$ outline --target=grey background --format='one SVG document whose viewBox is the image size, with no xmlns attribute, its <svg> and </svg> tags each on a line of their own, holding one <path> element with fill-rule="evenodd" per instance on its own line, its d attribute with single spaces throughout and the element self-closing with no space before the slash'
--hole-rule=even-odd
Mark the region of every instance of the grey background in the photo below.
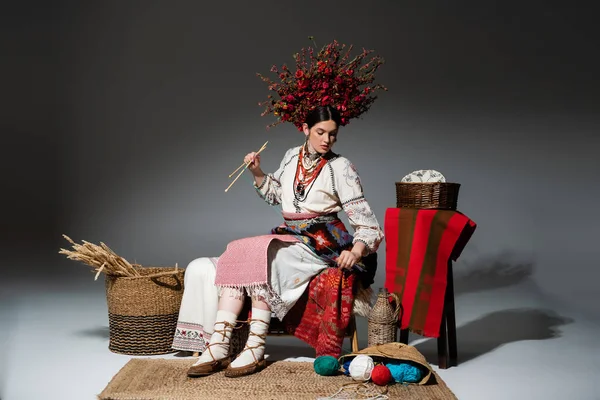
<svg viewBox="0 0 600 400">
<path fill-rule="evenodd" d="M 38 282 L 68 280 L 102 290 L 100 282 L 93 282 L 87 269 L 56 253 L 69 244 L 60 236 L 63 232 L 77 241 L 105 242 L 126 259 L 148 265 L 185 265 L 196 257 L 220 255 L 230 239 L 267 232 L 281 218 L 254 194 L 248 173 L 227 194 L 228 177 L 246 154 L 270 140 L 262 159 L 265 172 L 275 170 L 285 150 L 302 142 L 302 135 L 287 124 L 266 132 L 270 117 L 261 117 L 257 102 L 265 99 L 269 91 L 254 73 L 268 73 L 272 64 L 292 63 L 291 54 L 311 44 L 306 36 L 313 35 L 320 46 L 334 39 L 374 50 L 386 59 L 377 79 L 388 87 L 369 112 L 342 129 L 335 150 L 353 161 L 361 174 L 367 198 L 382 225 L 386 207 L 395 207 L 395 184 L 406 174 L 417 169 L 437 169 L 451 181 L 462 183 L 458 208 L 479 225 L 455 268 L 465 290 L 475 280 L 477 289 L 510 284 L 530 275 L 542 291 L 599 317 L 596 305 L 598 272 L 598 150 L 598 66 L 593 13 L 577 2 L 418 2 L 393 1 L 349 2 L 189 2 L 161 1 L 31 2 L 7 6 L 2 15 L 3 47 L 1 127 L 3 142 L 3 181 L 2 266 L 4 276 Z M 385 247 L 383 242 L 376 286 L 383 284 Z"/>
</svg>

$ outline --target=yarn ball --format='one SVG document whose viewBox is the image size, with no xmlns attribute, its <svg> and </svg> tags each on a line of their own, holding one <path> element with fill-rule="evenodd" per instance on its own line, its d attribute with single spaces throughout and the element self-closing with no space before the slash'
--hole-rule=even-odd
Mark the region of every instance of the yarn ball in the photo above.
<svg viewBox="0 0 600 400">
<path fill-rule="evenodd" d="M 371 378 L 371 374 L 373 370 L 374 366 L 374 362 L 370 356 L 362 355 L 357 355 L 351 362 L 349 366 L 349 371 L 350 375 L 354 380 L 359 381 L 367 381 Z"/>
<path fill-rule="evenodd" d="M 352 360 L 352 359 L 345 361 L 342 366 L 344 375 L 348 376 L 350 375 L 349 370 L 349 366 Z"/>
<path fill-rule="evenodd" d="M 402 383 L 417 383 L 423 379 L 423 370 L 419 367 L 409 363 L 403 362 L 391 362 L 385 364 L 390 371 L 391 375 L 395 382 Z"/>
<path fill-rule="evenodd" d="M 390 370 L 384 364 L 379 364 L 374 367 L 371 376 L 372 381 L 377 385 L 384 386 L 388 384 L 392 380 L 392 376 Z"/>
<path fill-rule="evenodd" d="M 335 375 L 338 371 L 340 367 L 338 360 L 332 356 L 320 356 L 315 359 L 313 364 L 315 372 L 320 375 L 325 376 L 330 376 Z"/>
</svg>

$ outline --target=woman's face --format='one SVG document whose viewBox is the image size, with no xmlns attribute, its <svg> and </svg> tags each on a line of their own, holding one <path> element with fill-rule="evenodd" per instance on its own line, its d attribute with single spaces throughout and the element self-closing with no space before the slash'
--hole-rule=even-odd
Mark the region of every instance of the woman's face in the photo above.
<svg viewBox="0 0 600 400">
<path fill-rule="evenodd" d="M 309 129 L 307 124 L 304 124 L 304 132 L 307 137 L 310 146 L 319 153 L 324 154 L 328 152 L 336 141 L 338 132 L 337 124 L 334 121 L 330 120 L 328 121 L 323 121 L 316 124 L 311 128 Z"/>
</svg>

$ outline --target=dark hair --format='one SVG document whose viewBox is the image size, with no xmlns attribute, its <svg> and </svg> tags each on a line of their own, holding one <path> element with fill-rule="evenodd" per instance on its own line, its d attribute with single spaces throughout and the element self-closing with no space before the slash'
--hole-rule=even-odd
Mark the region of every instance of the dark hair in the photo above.
<svg viewBox="0 0 600 400">
<path fill-rule="evenodd" d="M 341 125 L 341 117 L 339 111 L 332 107 L 333 106 L 318 106 L 307 115 L 305 122 L 308 126 L 309 129 L 315 125 L 320 122 L 327 121 L 331 120 L 335 122 L 338 127 Z"/>
</svg>

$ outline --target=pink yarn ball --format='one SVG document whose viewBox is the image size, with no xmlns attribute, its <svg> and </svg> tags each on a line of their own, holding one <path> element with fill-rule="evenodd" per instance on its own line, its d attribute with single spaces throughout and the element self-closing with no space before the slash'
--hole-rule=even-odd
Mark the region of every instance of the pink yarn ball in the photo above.
<svg viewBox="0 0 600 400">
<path fill-rule="evenodd" d="M 371 377 L 372 381 L 376 384 L 381 386 L 385 386 L 391 381 L 392 377 L 390 370 L 385 365 L 381 364 L 375 366 L 372 372 Z"/>
</svg>

